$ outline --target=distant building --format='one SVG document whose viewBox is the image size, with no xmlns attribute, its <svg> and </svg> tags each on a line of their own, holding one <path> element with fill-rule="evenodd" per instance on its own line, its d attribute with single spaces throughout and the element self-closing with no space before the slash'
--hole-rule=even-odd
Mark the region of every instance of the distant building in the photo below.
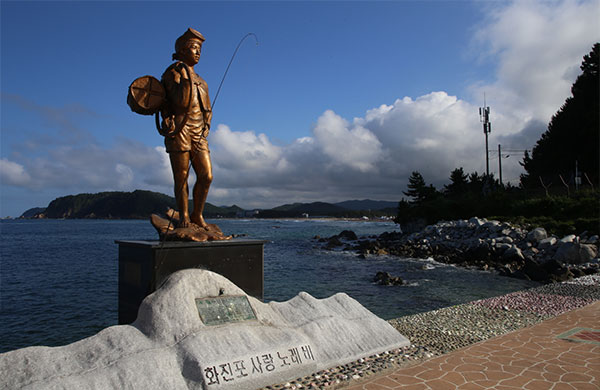
<svg viewBox="0 0 600 390">
<path fill-rule="evenodd" d="M 255 217 L 259 214 L 259 210 L 255 209 L 253 210 L 241 210 L 236 212 L 236 218 L 251 218 Z"/>
</svg>

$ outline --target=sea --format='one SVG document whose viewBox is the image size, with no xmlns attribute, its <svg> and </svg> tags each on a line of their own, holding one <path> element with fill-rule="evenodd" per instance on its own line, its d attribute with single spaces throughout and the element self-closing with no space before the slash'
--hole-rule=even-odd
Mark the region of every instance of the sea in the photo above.
<svg viewBox="0 0 600 390">
<path fill-rule="evenodd" d="M 0 353 L 29 346 L 61 346 L 91 336 L 103 329 L 118 323 L 118 247 L 114 240 L 158 240 L 158 235 L 148 220 L 1 220 L 0 226 Z M 304 291 L 317 298 L 325 298 L 339 292 L 345 292 L 381 318 L 390 319 L 534 287 L 538 283 L 499 276 L 493 272 L 461 268 L 436 262 L 431 259 L 418 259 L 387 256 L 369 256 L 360 259 L 354 251 L 327 251 L 314 237 L 329 237 L 345 230 L 352 230 L 360 237 L 374 236 L 386 231 L 396 231 L 399 227 L 392 222 L 321 219 L 281 220 L 250 219 L 221 219 L 208 221 L 219 225 L 224 233 L 238 235 L 245 238 L 266 240 L 264 251 L 264 301 L 285 301 Z M 400 286 L 381 286 L 372 281 L 379 270 L 402 278 L 406 282 Z"/>
</svg>

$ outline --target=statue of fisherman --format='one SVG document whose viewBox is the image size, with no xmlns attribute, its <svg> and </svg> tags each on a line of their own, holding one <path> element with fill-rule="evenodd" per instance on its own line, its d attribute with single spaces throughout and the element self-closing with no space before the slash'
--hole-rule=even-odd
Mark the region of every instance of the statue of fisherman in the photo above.
<svg viewBox="0 0 600 390">
<path fill-rule="evenodd" d="M 209 228 L 202 215 L 212 178 L 212 168 L 207 139 L 212 117 L 212 112 L 207 83 L 192 69 L 200 60 L 202 45 L 205 39 L 201 33 L 189 27 L 186 32 L 175 41 L 175 52 L 171 57 L 177 61 L 167 68 L 162 76 L 161 81 L 166 93 L 166 101 L 161 110 L 162 122 L 159 130 L 165 137 L 166 150 L 169 154 L 174 180 L 174 191 L 179 214 L 178 228 Z M 191 165 L 197 177 L 193 190 L 193 210 L 190 215 L 188 204 L 189 193 L 187 179 Z"/>
<path fill-rule="evenodd" d="M 168 214 L 170 221 L 154 214 L 150 218 L 162 238 L 173 240 L 185 240 L 200 241 L 230 239 L 232 236 L 225 236 L 216 224 L 207 224 L 203 217 L 203 213 L 208 193 L 212 180 L 212 167 L 207 138 L 210 128 L 212 116 L 212 110 L 207 84 L 193 69 L 200 59 L 202 46 L 205 39 L 201 33 L 190 28 L 175 41 L 175 52 L 171 57 L 176 61 L 165 70 L 160 81 L 151 76 L 142 76 L 133 81 L 129 88 L 127 102 L 132 111 L 142 115 L 155 115 L 156 126 L 160 134 L 165 137 L 166 150 L 169 154 L 174 180 L 174 192 L 179 213 L 169 209 Z M 193 209 L 190 214 L 188 202 L 189 197 L 188 180 L 190 167 L 196 173 L 196 182 L 193 187 Z M 249 33 L 241 40 L 240 45 L 246 37 L 255 34 Z"/>
</svg>

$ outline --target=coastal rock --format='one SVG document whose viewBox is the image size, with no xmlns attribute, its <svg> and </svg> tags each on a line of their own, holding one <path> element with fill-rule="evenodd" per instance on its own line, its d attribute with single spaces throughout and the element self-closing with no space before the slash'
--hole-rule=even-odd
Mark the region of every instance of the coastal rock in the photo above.
<svg viewBox="0 0 600 390">
<path fill-rule="evenodd" d="M 537 281 L 541 281 L 548 280 L 549 276 L 545 269 L 537 262 L 534 260 L 527 257 L 524 261 L 524 265 L 522 271 L 532 280 Z"/>
<path fill-rule="evenodd" d="M 356 234 L 353 231 L 349 230 L 345 230 L 336 236 L 339 238 L 351 241 L 356 241 L 358 238 Z"/>
<path fill-rule="evenodd" d="M 438 262 L 466 267 L 476 267 L 480 269 L 496 269 L 502 275 L 549 282 L 567 279 L 582 272 L 592 274 L 598 272 L 598 264 L 594 263 L 598 254 L 598 247 L 593 244 L 599 240 L 597 236 L 588 237 L 586 231 L 579 236 L 569 235 L 559 241 L 556 237 L 549 237 L 544 228 L 536 228 L 528 232 L 522 227 L 504 222 L 494 221 L 474 217 L 468 220 L 442 221 L 432 225 L 424 226 L 420 231 L 407 234 L 400 232 L 387 232 L 367 240 L 361 240 L 354 248 L 363 259 L 368 255 L 388 255 L 416 258 L 432 258 Z M 525 259 L 529 260 L 525 269 Z"/>
<path fill-rule="evenodd" d="M 550 279 L 554 281 L 561 282 L 571 279 L 574 275 L 569 269 L 559 262 L 555 260 L 548 260 L 543 266 L 544 270 L 550 275 Z"/>
<path fill-rule="evenodd" d="M 579 259 L 581 263 L 587 263 L 591 261 L 595 258 L 597 257 L 598 253 L 596 246 L 591 244 L 580 244 L 579 253 Z"/>
<path fill-rule="evenodd" d="M 557 240 L 555 237 L 549 237 L 539 241 L 537 247 L 539 250 L 543 250 L 547 249 L 552 246 L 556 244 Z"/>
<path fill-rule="evenodd" d="M 508 236 L 502 236 L 495 239 L 496 243 L 500 243 L 511 244 L 514 242 L 513 238 L 507 235 Z"/>
<path fill-rule="evenodd" d="M 468 257 L 475 260 L 487 260 L 490 256 L 490 250 L 489 246 L 486 242 L 482 241 L 475 245 L 468 248 L 467 255 Z M 508 243 L 504 245 L 509 245 Z"/>
<path fill-rule="evenodd" d="M 484 224 L 485 222 L 485 221 L 476 217 L 473 217 L 468 220 L 468 222 L 469 224 L 475 226 L 473 227 L 478 227 Z"/>
<path fill-rule="evenodd" d="M 563 263 L 576 264 L 580 264 L 580 244 L 570 241 L 562 241 L 561 239 L 562 244 L 560 245 L 553 258 L 553 259 Z"/>
<path fill-rule="evenodd" d="M 326 249 L 331 249 L 339 247 L 343 245 L 343 244 L 339 238 L 337 237 L 339 236 L 333 236 L 327 240 Z"/>
<path fill-rule="evenodd" d="M 560 243 L 564 243 L 575 242 L 577 238 L 577 236 L 573 234 L 569 235 L 568 235 L 559 240 Z"/>
<path fill-rule="evenodd" d="M 505 251 L 502 255 L 502 259 L 507 262 L 520 262 L 524 260 L 525 258 L 521 251 L 517 246 L 513 245 Z"/>
<path fill-rule="evenodd" d="M 547 238 L 547 233 L 545 229 L 540 227 L 538 227 L 531 231 L 527 234 L 527 240 L 534 243 L 534 245 Z"/>
<path fill-rule="evenodd" d="M 598 244 L 599 240 L 599 236 L 598 235 L 594 235 L 590 237 L 586 240 L 587 245 L 588 244 Z"/>
<path fill-rule="evenodd" d="M 494 245 L 495 251 L 496 249 L 497 254 L 501 255 L 503 254 L 509 249 L 513 247 L 514 246 L 508 243 L 497 243 Z"/>
<path fill-rule="evenodd" d="M 391 286 L 396 285 L 402 285 L 403 281 L 400 277 L 396 277 L 391 275 L 387 272 L 378 271 L 373 281 L 381 285 Z"/>
</svg>

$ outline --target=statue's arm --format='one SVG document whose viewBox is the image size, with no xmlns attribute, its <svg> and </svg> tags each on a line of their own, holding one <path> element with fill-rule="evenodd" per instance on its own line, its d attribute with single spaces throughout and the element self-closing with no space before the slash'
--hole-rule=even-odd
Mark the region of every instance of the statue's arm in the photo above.
<svg viewBox="0 0 600 390">
<path fill-rule="evenodd" d="M 208 86 L 204 79 L 200 78 L 201 82 L 201 90 L 200 97 L 202 102 L 204 119 L 206 125 L 208 129 L 210 129 L 212 118 L 212 106 L 210 100 Z"/>
<path fill-rule="evenodd" d="M 190 104 L 190 88 L 191 88 L 188 74 L 184 67 L 180 65 L 174 65 L 166 70 L 162 77 L 162 82 L 165 88 L 167 96 L 167 99 L 171 107 L 178 113 L 184 112 Z"/>
</svg>

